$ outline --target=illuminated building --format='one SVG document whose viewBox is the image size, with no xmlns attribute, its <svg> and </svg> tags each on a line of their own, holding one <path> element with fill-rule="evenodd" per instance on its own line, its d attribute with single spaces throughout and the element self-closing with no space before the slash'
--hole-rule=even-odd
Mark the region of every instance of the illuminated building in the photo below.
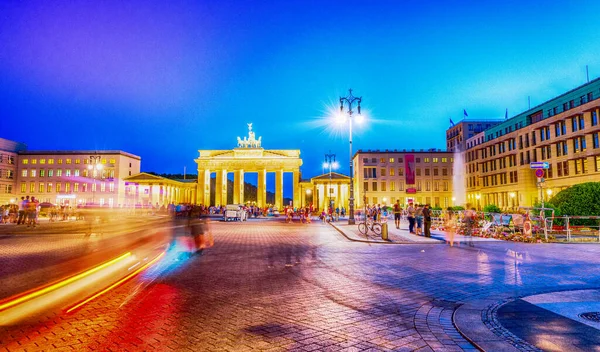
<svg viewBox="0 0 600 352">
<path fill-rule="evenodd" d="M 21 151 L 26 150 L 26 145 L 22 143 L 12 141 L 0 138 L 0 205 L 15 203 L 17 200 L 17 168 L 18 152 Z"/>
<path fill-rule="evenodd" d="M 454 124 L 446 131 L 447 150 L 451 152 L 461 151 L 465 150 L 466 141 L 475 135 L 498 124 L 503 121 L 488 119 L 480 119 L 476 120 L 466 119 Z"/>
<path fill-rule="evenodd" d="M 125 198 L 125 178 L 140 173 L 141 157 L 121 151 L 103 150 L 97 151 L 22 151 L 18 153 L 17 174 L 17 194 L 19 199 L 25 195 L 34 196 L 41 202 L 73 206 L 93 203 L 113 207 L 124 204 Z"/>
<path fill-rule="evenodd" d="M 417 151 L 379 150 L 360 150 L 354 154 L 353 160 L 355 173 L 355 193 L 357 201 L 357 210 L 364 206 L 365 202 L 370 205 L 375 204 L 388 205 L 395 204 L 398 199 L 404 207 L 411 200 L 420 204 L 429 204 L 433 207 L 446 207 L 454 205 L 452 199 L 453 153 L 434 149 Z"/>
<path fill-rule="evenodd" d="M 488 204 L 494 204 L 504 209 L 512 209 L 522 206 L 531 206 L 539 202 L 542 196 L 546 200 L 559 191 L 572 185 L 592 181 L 600 181 L 600 153 L 598 116 L 600 107 L 600 78 L 591 81 L 502 122 L 466 140 L 466 149 L 464 153 L 467 196 L 467 201 L 482 207 Z M 543 177 L 538 179 L 530 167 L 530 162 L 548 162 L 550 168 L 545 171 Z"/>
</svg>

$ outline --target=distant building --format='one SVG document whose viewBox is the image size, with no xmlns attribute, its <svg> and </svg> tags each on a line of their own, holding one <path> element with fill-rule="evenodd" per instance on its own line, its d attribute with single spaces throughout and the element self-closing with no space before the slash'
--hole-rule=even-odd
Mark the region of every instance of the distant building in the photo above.
<svg viewBox="0 0 600 352">
<path fill-rule="evenodd" d="M 395 204 L 398 199 L 404 207 L 410 200 L 422 204 L 429 204 L 434 207 L 446 207 L 455 205 L 452 197 L 453 153 L 434 149 L 417 151 L 413 150 L 360 150 L 353 156 L 354 170 L 355 205 L 359 210 L 365 203 L 371 205 L 375 204 L 388 205 Z"/>
<path fill-rule="evenodd" d="M 447 150 L 451 152 L 466 150 L 466 141 L 475 135 L 496 125 L 502 122 L 501 120 L 486 119 L 474 120 L 469 120 L 465 119 L 451 126 L 446 132 Z"/>
<path fill-rule="evenodd" d="M 545 201 L 561 190 L 575 184 L 593 181 L 600 181 L 600 151 L 598 115 L 600 111 L 600 79 L 596 79 L 493 126 L 466 139 L 466 149 L 463 154 L 467 187 L 467 200 L 482 207 L 488 204 L 494 204 L 505 209 L 512 209 L 522 206 L 531 206 L 539 202 L 543 196 Z M 531 162 L 547 162 L 549 167 L 544 172 L 543 177 L 538 179 L 530 167 Z M 451 143 L 450 128 L 447 132 L 447 142 Z"/>
<path fill-rule="evenodd" d="M 0 139 L 0 205 L 15 203 L 17 199 L 17 170 L 18 152 L 26 150 L 28 148 L 25 144 L 1 138 Z"/>
<path fill-rule="evenodd" d="M 98 204 L 113 207 L 125 204 L 126 197 L 124 178 L 140 173 L 141 157 L 121 151 L 107 150 L 88 151 L 80 150 L 78 151 L 22 151 L 18 152 L 17 173 L 17 196 L 34 196 L 42 202 L 73 206 L 84 204 Z"/>
</svg>

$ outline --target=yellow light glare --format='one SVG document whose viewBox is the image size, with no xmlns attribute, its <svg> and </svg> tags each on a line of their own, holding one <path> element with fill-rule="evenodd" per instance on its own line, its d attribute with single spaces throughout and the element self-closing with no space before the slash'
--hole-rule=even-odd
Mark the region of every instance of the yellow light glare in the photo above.
<svg viewBox="0 0 600 352">
<path fill-rule="evenodd" d="M 94 273 L 106 267 L 116 263 L 132 255 L 130 251 L 110 261 L 84 272 L 64 280 L 30 293 L 14 299 L 8 301 L 0 305 L 0 311 L 1 311 L 19 304 L 57 289 L 62 287 L 77 280 L 81 279 Z"/>
</svg>

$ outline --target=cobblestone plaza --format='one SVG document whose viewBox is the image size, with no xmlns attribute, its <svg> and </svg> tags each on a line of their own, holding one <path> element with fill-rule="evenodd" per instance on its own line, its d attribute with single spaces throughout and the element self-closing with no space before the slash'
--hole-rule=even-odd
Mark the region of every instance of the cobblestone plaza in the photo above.
<svg viewBox="0 0 600 352">
<path fill-rule="evenodd" d="M 244 223 L 211 223 L 216 245 L 199 255 L 188 256 L 177 247 L 155 268 L 93 301 L 72 314 L 48 313 L 29 322 L 0 328 L 0 351 L 52 350 L 175 351 L 446 351 L 475 350 L 475 344 L 486 351 L 533 350 L 597 350 L 598 325 L 586 325 L 542 304 L 574 302 L 580 297 L 591 298 L 599 285 L 600 248 L 596 245 L 578 244 L 528 244 L 499 241 L 476 242 L 474 247 L 459 245 L 450 248 L 436 233 L 437 241 L 391 244 L 358 242 L 348 230 L 320 223 L 304 224 L 287 224 L 279 220 L 250 220 Z M 16 236 L 6 235 L 1 239 L 7 247 L 18 240 Z M 5 257 L 5 265 L 27 265 Z M 20 258 L 35 259 L 35 253 L 18 253 Z M 525 303 L 530 305 L 529 309 L 514 308 Z M 177 235 L 183 235 L 183 227 L 179 225 Z M 401 229 L 402 236 L 414 236 Z"/>
</svg>

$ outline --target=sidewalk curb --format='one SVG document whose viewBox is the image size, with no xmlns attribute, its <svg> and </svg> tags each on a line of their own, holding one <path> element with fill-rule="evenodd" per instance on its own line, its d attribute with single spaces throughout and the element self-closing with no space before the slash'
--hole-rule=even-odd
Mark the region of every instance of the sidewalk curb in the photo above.
<svg viewBox="0 0 600 352">
<path fill-rule="evenodd" d="M 380 244 L 397 245 L 401 244 L 406 245 L 404 244 L 413 245 L 433 245 L 444 244 L 444 242 L 440 240 L 437 242 L 419 242 L 415 241 L 411 242 L 405 241 L 400 242 L 396 242 L 381 240 L 369 240 L 357 239 L 349 236 L 341 229 L 333 223 L 329 221 L 329 225 L 335 229 L 347 239 L 350 241 L 355 242 L 374 244 Z"/>
</svg>

